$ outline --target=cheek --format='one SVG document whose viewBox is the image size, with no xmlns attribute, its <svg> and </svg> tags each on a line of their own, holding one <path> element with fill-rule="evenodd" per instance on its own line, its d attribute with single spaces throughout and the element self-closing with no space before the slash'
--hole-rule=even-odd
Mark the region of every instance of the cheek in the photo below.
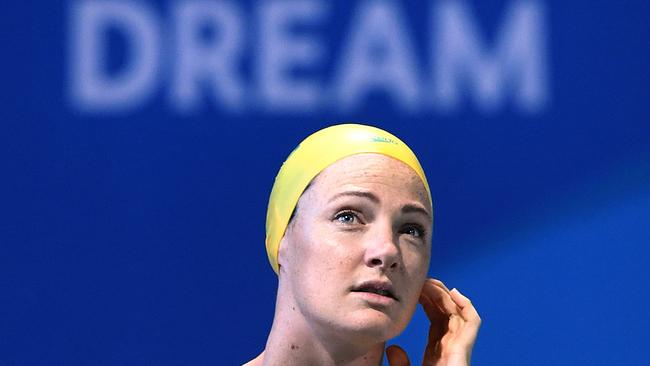
<svg viewBox="0 0 650 366">
<path fill-rule="evenodd" d="M 300 265 L 306 271 L 310 271 L 310 276 L 316 282 L 320 284 L 334 282 L 341 283 L 341 278 L 349 278 L 350 272 L 355 262 L 354 249 L 332 238 L 327 239 L 323 239 L 310 243 L 309 247 L 305 250 L 304 260 Z"/>
<path fill-rule="evenodd" d="M 353 261 L 344 248 L 335 241 L 322 239 L 300 243 L 304 246 L 300 250 L 300 255 L 296 257 L 295 264 L 296 268 L 293 287 L 294 295 L 303 314 L 309 319 L 313 320 L 318 319 L 328 321 L 335 318 L 340 309 L 341 302 L 345 295 L 350 282 Z"/>
<path fill-rule="evenodd" d="M 354 274 L 359 262 L 359 256 L 353 244 L 327 230 L 321 230 L 314 233 L 314 237 L 304 241 L 295 265 L 297 266 L 297 279 L 300 283 L 297 291 L 305 303 L 310 303 L 310 307 L 327 308 L 335 307 L 339 300 L 344 296 L 354 280 Z"/>
<path fill-rule="evenodd" d="M 341 264 L 345 262 L 345 258 L 342 258 L 340 254 L 342 252 L 337 242 L 328 237 L 326 232 L 316 230 L 307 235 L 301 236 L 300 240 L 295 249 L 296 254 L 293 258 L 293 264 L 295 269 L 295 273 L 302 278 L 302 282 L 319 284 L 330 278 L 334 275 Z"/>
<path fill-rule="evenodd" d="M 430 259 L 430 251 L 429 247 L 419 246 L 415 245 L 411 243 L 402 244 L 402 253 L 404 264 L 408 272 L 413 274 L 418 273 L 427 273 Z"/>
<path fill-rule="evenodd" d="M 405 265 L 409 284 L 412 284 L 412 292 L 416 293 L 416 297 L 418 296 L 422 286 L 427 277 L 430 257 L 418 251 L 416 252 L 409 253 L 405 260 Z"/>
</svg>

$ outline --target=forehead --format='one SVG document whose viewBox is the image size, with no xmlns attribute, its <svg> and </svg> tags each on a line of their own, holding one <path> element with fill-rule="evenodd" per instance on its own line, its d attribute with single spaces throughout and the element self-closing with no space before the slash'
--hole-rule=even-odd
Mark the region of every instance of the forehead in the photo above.
<svg viewBox="0 0 650 366">
<path fill-rule="evenodd" d="M 371 153 L 350 156 L 342 159 L 327 167 L 314 179 L 311 190 L 317 198 L 324 199 L 341 191 L 352 189 L 357 189 L 398 193 L 402 196 L 405 195 L 409 198 L 419 201 L 426 207 L 430 207 L 427 191 L 419 176 L 406 164 L 396 159 L 381 154 Z"/>
</svg>

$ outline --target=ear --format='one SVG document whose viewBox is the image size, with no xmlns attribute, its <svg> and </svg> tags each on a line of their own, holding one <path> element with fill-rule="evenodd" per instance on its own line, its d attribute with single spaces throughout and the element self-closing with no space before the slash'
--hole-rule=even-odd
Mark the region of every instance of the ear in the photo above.
<svg viewBox="0 0 650 366">
<path fill-rule="evenodd" d="M 291 236 L 289 232 L 290 228 L 288 228 L 281 240 L 279 244 L 278 253 L 277 259 L 279 268 L 279 273 L 283 268 L 287 268 L 286 266 L 289 262 L 291 250 L 291 243 L 290 236 Z"/>
</svg>

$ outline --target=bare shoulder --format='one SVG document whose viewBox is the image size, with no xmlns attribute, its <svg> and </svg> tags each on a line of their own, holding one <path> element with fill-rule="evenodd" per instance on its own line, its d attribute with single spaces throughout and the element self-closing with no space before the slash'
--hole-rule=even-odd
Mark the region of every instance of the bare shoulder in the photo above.
<svg viewBox="0 0 650 366">
<path fill-rule="evenodd" d="M 261 366 L 263 363 L 263 358 L 264 352 L 263 352 L 254 359 L 244 364 L 243 366 Z"/>
</svg>

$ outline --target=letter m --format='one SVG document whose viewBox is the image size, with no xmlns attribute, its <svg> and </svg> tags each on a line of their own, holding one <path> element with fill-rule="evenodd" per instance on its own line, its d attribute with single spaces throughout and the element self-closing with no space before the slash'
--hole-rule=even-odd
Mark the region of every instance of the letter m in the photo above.
<svg viewBox="0 0 650 366">
<path fill-rule="evenodd" d="M 433 25 L 436 36 L 432 50 L 432 63 L 436 104 L 444 110 L 451 110 L 456 108 L 462 95 L 462 87 L 467 88 L 467 93 L 473 96 L 479 109 L 486 112 L 493 111 L 502 106 L 507 92 L 511 93 L 515 106 L 526 112 L 537 112 L 544 104 L 548 97 L 546 68 L 545 31 L 543 20 L 543 8 L 535 1 L 516 1 L 512 3 L 495 37 L 492 50 L 486 49 L 463 1 L 444 0 L 440 2 L 434 14 Z"/>
</svg>

